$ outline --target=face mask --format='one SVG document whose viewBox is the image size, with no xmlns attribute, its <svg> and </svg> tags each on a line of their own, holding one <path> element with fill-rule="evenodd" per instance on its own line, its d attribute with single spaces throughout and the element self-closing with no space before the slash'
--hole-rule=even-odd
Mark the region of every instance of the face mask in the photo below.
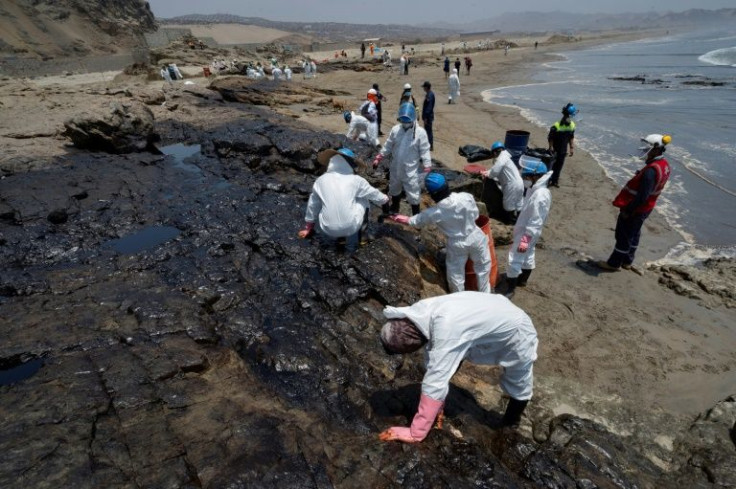
<svg viewBox="0 0 736 489">
<path fill-rule="evenodd" d="M 412 128 L 414 124 L 413 122 L 409 123 L 401 123 L 401 125 L 404 130 L 408 130 Z"/>
<path fill-rule="evenodd" d="M 533 182 L 530 180 L 525 179 L 523 180 L 524 184 L 524 187 L 527 189 L 531 188 L 533 186 Z"/>
</svg>

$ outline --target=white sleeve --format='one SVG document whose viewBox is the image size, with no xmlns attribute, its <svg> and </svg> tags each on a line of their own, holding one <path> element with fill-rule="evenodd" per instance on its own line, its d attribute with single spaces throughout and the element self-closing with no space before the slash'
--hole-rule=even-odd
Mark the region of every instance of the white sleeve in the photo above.
<svg viewBox="0 0 736 489">
<path fill-rule="evenodd" d="M 319 216 L 322 206 L 321 200 L 315 191 L 313 190 L 309 198 L 305 217 L 305 221 L 310 222 L 316 222 Z"/>
<path fill-rule="evenodd" d="M 551 198 L 547 195 L 546 198 L 541 198 L 532 202 L 533 208 L 524 233 L 535 239 L 541 235 L 551 204 Z"/>
<path fill-rule="evenodd" d="M 358 198 L 366 198 L 372 202 L 376 204 L 381 205 L 385 203 L 389 200 L 388 196 L 372 186 L 364 179 L 361 177 L 357 177 L 359 181 L 359 187 L 357 195 Z"/>
<path fill-rule="evenodd" d="M 426 209 L 418 214 L 411 217 L 409 221 L 409 224 L 414 227 L 420 228 L 425 226 L 429 224 L 435 224 L 441 219 L 442 215 L 441 210 L 437 207 L 431 207 L 433 208 Z"/>
</svg>

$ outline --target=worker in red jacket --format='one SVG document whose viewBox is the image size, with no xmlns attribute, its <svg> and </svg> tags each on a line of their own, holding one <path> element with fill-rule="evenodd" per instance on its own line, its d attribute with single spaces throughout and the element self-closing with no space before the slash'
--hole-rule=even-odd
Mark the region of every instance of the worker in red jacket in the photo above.
<svg viewBox="0 0 736 489">
<path fill-rule="evenodd" d="M 645 165 L 623 188 L 612 203 L 620 209 L 615 232 L 616 243 L 613 251 L 607 261 L 601 261 L 597 262 L 598 267 L 605 271 L 617 271 L 623 268 L 642 274 L 632 265 L 639 242 L 642 225 L 655 206 L 657 200 L 668 180 L 670 175 L 670 166 L 663 156 L 667 144 L 671 143 L 671 135 L 651 134 L 641 140 L 647 144 L 642 149 L 645 153 L 643 157 Z"/>
</svg>

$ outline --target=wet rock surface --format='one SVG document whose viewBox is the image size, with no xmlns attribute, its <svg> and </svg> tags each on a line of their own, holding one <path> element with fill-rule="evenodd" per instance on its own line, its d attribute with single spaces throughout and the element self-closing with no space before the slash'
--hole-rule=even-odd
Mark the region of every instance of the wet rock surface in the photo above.
<svg viewBox="0 0 736 489">
<path fill-rule="evenodd" d="M 706 305 L 715 306 L 722 304 L 730 308 L 736 308 L 736 283 L 734 279 L 736 275 L 736 265 L 732 259 L 709 259 L 698 265 L 671 265 L 653 266 L 652 269 L 660 274 L 659 283 L 671 289 L 678 294 L 703 301 Z"/>
<path fill-rule="evenodd" d="M 445 430 L 434 430 L 420 446 L 378 442 L 376 433 L 391 425 L 408 423 L 417 406 L 423 356 L 386 357 L 377 340 L 383 304 L 407 304 L 444 289 L 439 239 L 391 223 L 377 224 L 378 210 L 372 209 L 368 243 L 352 253 L 322 239 L 300 240 L 296 237 L 312 182 L 321 170 L 314 162 L 317 151 L 343 143 L 342 138 L 250 106 L 239 105 L 235 121 L 218 125 L 170 119 L 156 123 L 164 143 L 186 143 L 189 147 L 160 153 L 103 154 L 74 150 L 62 160 L 33 172 L 17 173 L 0 180 L 0 305 L 2 312 L 1 369 L 17 368 L 23 362 L 44 359 L 34 372 L 0 387 L 0 487 L 499 487 L 660 487 L 665 471 L 649 462 L 622 438 L 591 422 L 571 416 L 536 417 L 533 402 L 524 426 L 532 423 L 533 432 L 497 429 L 503 405 L 481 402 L 467 390 L 454 386 L 447 401 Z M 704 420 L 717 426 L 720 451 L 701 450 L 701 458 L 686 464 L 693 444 L 713 440 L 704 427 L 681 443 L 683 465 L 697 484 L 711 484 L 694 467 L 719 467 L 729 448 L 723 433 L 730 415 L 709 414 Z M 223 106 L 221 100 L 182 93 L 181 103 L 203 111 Z M 478 181 L 459 176 L 452 188 L 476 192 Z M 375 150 L 359 143 L 352 146 L 361 157 L 369 160 Z M 711 469 L 714 481 L 733 481 L 729 472 Z M 379 171 L 368 179 L 383 188 L 383 175 Z"/>
</svg>

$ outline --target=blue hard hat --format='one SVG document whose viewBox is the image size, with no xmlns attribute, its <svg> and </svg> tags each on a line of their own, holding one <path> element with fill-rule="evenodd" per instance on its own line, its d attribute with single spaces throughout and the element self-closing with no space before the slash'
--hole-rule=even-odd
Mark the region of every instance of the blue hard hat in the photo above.
<svg viewBox="0 0 736 489">
<path fill-rule="evenodd" d="M 348 161 L 357 159 L 355 153 L 351 150 L 347 148 L 338 148 L 337 152 L 348 159 Z"/>
<path fill-rule="evenodd" d="M 405 103 L 400 106 L 398 113 L 398 117 L 397 120 L 404 123 L 413 122 L 416 120 L 416 109 L 412 103 Z"/>
<path fill-rule="evenodd" d="M 505 149 L 505 145 L 501 141 L 497 141 L 492 144 L 491 149 L 492 151 L 500 148 L 501 149 Z"/>
<path fill-rule="evenodd" d="M 425 186 L 428 192 L 433 193 L 437 192 L 443 188 L 447 187 L 446 179 L 441 173 L 431 172 L 426 176 L 425 181 Z"/>
<path fill-rule="evenodd" d="M 346 110 L 346 111 L 343 112 L 343 116 L 346 123 L 352 122 L 351 121 L 352 117 L 351 112 Z"/>
<path fill-rule="evenodd" d="M 545 175 L 548 171 L 547 166 L 539 159 L 532 158 L 521 163 L 521 173 L 522 177 L 524 176 Z"/>
<path fill-rule="evenodd" d="M 578 111 L 577 107 L 573 104 L 572 103 L 568 103 L 564 108 L 563 106 L 562 113 L 565 115 L 571 116 L 571 117 L 576 115 Z"/>
</svg>

